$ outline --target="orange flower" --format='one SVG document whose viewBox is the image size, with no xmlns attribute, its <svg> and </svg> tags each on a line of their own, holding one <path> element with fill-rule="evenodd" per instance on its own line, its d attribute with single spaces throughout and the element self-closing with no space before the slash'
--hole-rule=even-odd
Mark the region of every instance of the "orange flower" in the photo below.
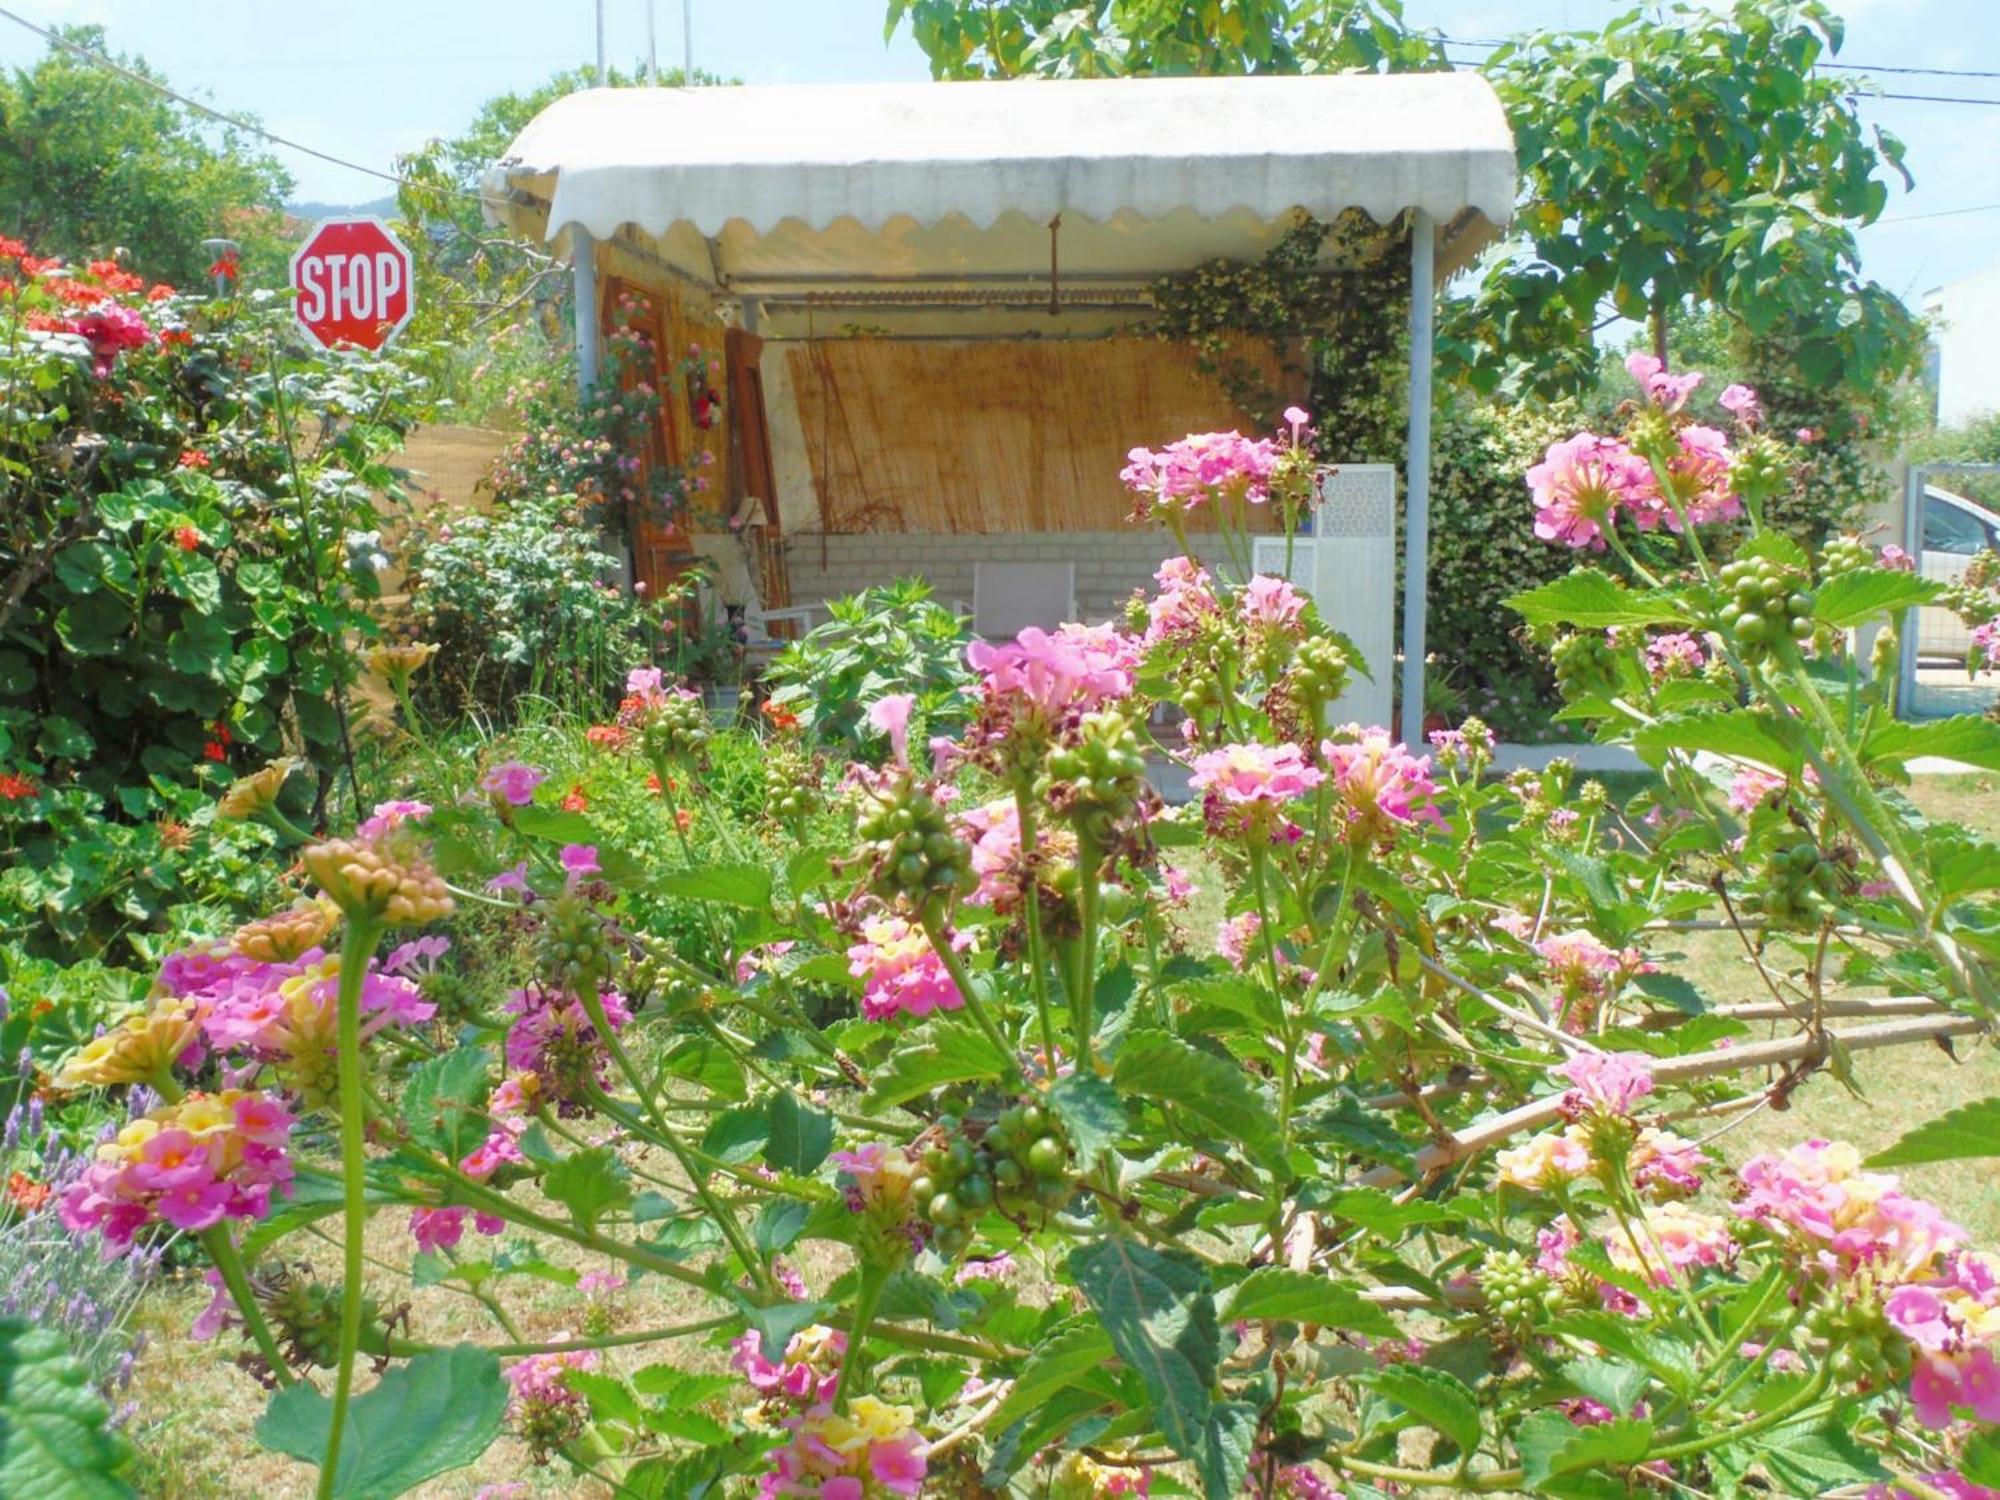
<svg viewBox="0 0 2000 1500">
<path fill-rule="evenodd" d="M 177 294 L 173 286 L 163 283 L 154 285 L 147 291 L 147 301 L 155 303 L 160 302 L 171 298 Z"/>
<path fill-rule="evenodd" d="M 770 722 L 773 728 L 782 731 L 790 731 L 798 728 L 800 724 L 799 716 L 788 707 L 768 699 L 762 704 L 761 711 Z"/>
<path fill-rule="evenodd" d="M 561 801 L 560 806 L 562 810 L 570 812 L 585 812 L 588 807 L 588 798 L 581 783 L 575 783 Z"/>
<path fill-rule="evenodd" d="M 199 532 L 193 526 L 181 526 L 175 533 L 176 544 L 182 550 L 191 552 L 198 549 L 202 539 Z"/>
<path fill-rule="evenodd" d="M 626 731 L 615 725 L 601 724 L 590 726 L 586 732 L 586 741 L 595 747 L 611 750 L 623 749 L 628 739 Z"/>
<path fill-rule="evenodd" d="M 679 809 L 674 816 L 677 828 L 684 833 L 690 829 L 693 821 L 693 814 L 691 809 Z"/>
<path fill-rule="evenodd" d="M 207 470 L 212 462 L 210 455 L 199 449 L 191 448 L 184 451 L 178 456 L 177 467 Z"/>
<path fill-rule="evenodd" d="M 655 794 L 660 794 L 663 789 L 660 777 L 655 773 L 648 775 L 645 784 L 647 790 Z"/>
<path fill-rule="evenodd" d="M 47 1183 L 35 1181 L 19 1170 L 14 1170 L 9 1177 L 6 1188 L 8 1200 L 25 1213 L 34 1213 L 44 1206 L 51 1195 L 51 1189 Z"/>
</svg>

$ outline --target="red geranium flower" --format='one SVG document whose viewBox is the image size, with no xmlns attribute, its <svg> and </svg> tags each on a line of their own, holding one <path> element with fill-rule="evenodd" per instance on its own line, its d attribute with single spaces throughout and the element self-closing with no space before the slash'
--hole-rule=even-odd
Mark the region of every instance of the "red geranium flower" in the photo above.
<svg viewBox="0 0 2000 1500">
<path fill-rule="evenodd" d="M 152 286 L 147 293 L 147 300 L 155 303 L 166 300 L 176 295 L 176 289 L 168 284 L 160 283 Z"/>
<path fill-rule="evenodd" d="M 180 453 L 177 462 L 178 467 L 192 469 L 208 469 L 211 465 L 211 456 L 202 450 L 191 448 Z"/>
<path fill-rule="evenodd" d="M 29 778 L 13 773 L 0 773 L 0 799 L 11 801 L 22 800 L 37 794 L 38 788 Z"/>
<path fill-rule="evenodd" d="M 25 256 L 27 248 L 24 242 L 0 235 L 0 258 L 17 259 Z"/>
<path fill-rule="evenodd" d="M 208 268 L 208 275 L 213 278 L 219 277 L 234 281 L 238 277 L 240 270 L 240 260 L 236 252 L 226 252 Z"/>
<path fill-rule="evenodd" d="M 586 731 L 586 741 L 595 747 L 611 750 L 623 749 L 628 739 L 626 731 L 616 725 L 600 724 L 590 726 Z"/>
<path fill-rule="evenodd" d="M 199 531 L 191 526 L 181 526 L 175 533 L 176 544 L 183 550 L 192 552 L 199 549 L 202 539 Z"/>
<path fill-rule="evenodd" d="M 570 812 L 585 812 L 588 806 L 588 798 L 581 783 L 575 783 L 561 801 L 560 806 L 562 810 Z"/>
</svg>

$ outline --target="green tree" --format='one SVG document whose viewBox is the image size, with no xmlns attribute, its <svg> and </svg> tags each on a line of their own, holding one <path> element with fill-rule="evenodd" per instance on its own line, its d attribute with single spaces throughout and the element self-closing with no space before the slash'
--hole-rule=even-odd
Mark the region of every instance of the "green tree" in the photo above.
<svg viewBox="0 0 2000 1500">
<path fill-rule="evenodd" d="M 277 273 L 285 249 L 281 206 L 292 180 L 276 159 L 256 149 L 250 133 L 219 124 L 146 86 L 76 54 L 80 48 L 144 78 L 165 81 L 141 59 L 110 53 L 101 27 L 65 28 L 58 44 L 36 63 L 0 78 L 0 226 L 41 253 L 83 260 L 121 252 L 126 264 L 154 279 L 197 286 L 215 257 L 200 245 L 205 238 L 230 237 L 242 244 L 252 274 Z"/>
<path fill-rule="evenodd" d="M 1397 71 L 1447 66 L 1437 40 L 1416 36 L 1404 25 L 1402 0 L 1088 0 L 889 0 L 886 34 L 891 37 L 906 20 L 938 79 L 1238 74 L 1363 70 Z"/>
<path fill-rule="evenodd" d="M 569 271 L 544 248 L 485 223 L 479 195 L 482 178 L 526 125 L 556 100 L 596 85 L 595 68 L 581 65 L 557 72 L 539 86 L 487 99 L 461 134 L 434 140 L 398 160 L 397 218 L 415 261 L 417 308 L 406 343 L 422 352 L 442 395 L 456 402 L 463 414 L 477 421 L 505 404 L 507 390 L 521 374 L 539 374 L 568 351 L 570 336 Z M 642 87 L 643 72 L 609 69 L 608 87 Z M 683 74 L 677 67 L 659 73 L 659 87 L 681 87 Z M 696 82 L 708 86 L 726 81 L 696 69 Z"/>
<path fill-rule="evenodd" d="M 1512 252 L 1495 259 L 1478 290 L 1448 321 L 1455 364 L 1477 387 L 1550 394 L 1588 389 L 1598 378 L 1597 332 L 1619 317 L 1644 324 L 1655 353 L 1668 357 L 1674 324 L 1700 309 L 1718 309 L 1772 372 L 1819 390 L 1840 389 L 1865 402 L 1915 367 L 1922 345 L 1919 323 L 1892 293 L 1861 275 L 1855 229 L 1878 217 L 1889 198 L 1883 168 L 1908 177 L 1899 140 L 1865 127 L 1856 112 L 1853 82 L 1814 71 L 1841 44 L 1841 22 L 1820 0 L 1737 0 L 1724 12 L 1680 3 L 1656 16 L 1635 10 L 1594 33 L 1540 34 L 1499 49 L 1486 65 L 1513 122 L 1525 195 Z"/>
</svg>

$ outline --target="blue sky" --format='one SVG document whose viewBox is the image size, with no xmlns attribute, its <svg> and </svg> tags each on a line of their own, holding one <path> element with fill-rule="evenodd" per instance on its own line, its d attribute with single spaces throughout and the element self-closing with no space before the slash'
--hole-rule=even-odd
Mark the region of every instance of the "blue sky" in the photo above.
<svg viewBox="0 0 2000 1500">
<path fill-rule="evenodd" d="M 589 59 L 594 49 L 592 0 L 8 0 L 8 7 L 37 22 L 90 21 L 105 24 L 116 47 L 142 53 L 174 81 L 224 108 L 254 111 L 272 129 L 353 160 L 386 167 L 395 153 L 459 128 L 485 96 L 538 81 L 559 66 Z M 1880 100 L 1865 105 L 1866 116 L 1904 138 L 1918 189 L 1894 199 L 1888 218 L 1863 234 L 1867 272 L 1914 301 L 1929 287 L 2000 259 L 2000 211 L 1914 220 L 1905 218 L 2000 201 L 2000 179 L 1991 168 L 2000 137 L 2000 109 Z M 883 0 L 691 0 L 696 65 L 751 82 L 881 81 L 927 77 L 925 61 L 905 34 L 883 45 Z M 1849 24 L 1842 60 L 1877 65 L 2000 70 L 1999 0 L 1833 0 Z M 1408 20 L 1459 37 L 1492 37 L 1541 26 L 1589 26 L 1630 8 L 1631 0 L 1405 0 Z M 376 197 L 385 185 L 336 167 L 283 152 L 298 181 L 298 198 L 350 203 Z M 644 50 L 646 0 L 605 0 L 612 55 L 629 60 Z M 1901 77 L 1884 81 L 1892 92 L 2000 97 L 2000 79 Z M 681 0 L 654 0 L 662 64 L 681 58 Z M 0 63 L 28 62 L 41 49 L 38 39 L 0 18 Z"/>
</svg>

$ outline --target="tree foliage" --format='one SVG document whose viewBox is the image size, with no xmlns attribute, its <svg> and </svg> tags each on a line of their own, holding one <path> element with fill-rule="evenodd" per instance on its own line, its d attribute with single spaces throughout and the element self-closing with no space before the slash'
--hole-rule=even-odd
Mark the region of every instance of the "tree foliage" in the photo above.
<svg viewBox="0 0 2000 1500">
<path fill-rule="evenodd" d="M 81 261 L 123 250 L 126 262 L 152 278 L 190 286 L 202 280 L 215 255 L 201 247 L 203 238 L 232 237 L 242 246 L 251 272 L 266 282 L 277 280 L 286 250 L 280 206 L 292 186 L 289 174 L 244 131 L 222 126 L 137 82 L 57 46 L 32 65 L 0 80 L 0 228 L 44 253 Z M 110 52 L 102 27 L 63 29 L 62 40 L 148 79 L 161 79 L 142 59 Z"/>
<path fill-rule="evenodd" d="M 1094 0 L 1084 5 L 1048 0 L 890 0 L 885 34 L 892 36 L 906 20 L 938 79 L 1006 78 L 1019 76 L 1088 77 L 1413 70 L 1446 65 L 1438 42 L 1412 34 L 1404 23 L 1402 0 L 1206 0 L 1197 4 L 1170 4 L 1155 0 Z"/>
<path fill-rule="evenodd" d="M 1867 396 L 1913 369 L 1922 344 L 1917 321 L 1892 293 L 1861 275 L 1855 229 L 1876 219 L 1889 199 L 1884 168 L 1904 176 L 1902 143 L 1885 131 L 1868 132 L 1856 112 L 1852 82 L 1813 71 L 1840 48 L 1842 23 L 1820 0 L 1737 0 L 1726 12 L 1678 4 L 1658 19 L 1636 10 L 1591 33 L 1543 33 L 1501 48 L 1486 65 L 1513 124 L 1524 188 L 1517 250 L 1492 264 L 1478 292 L 1449 319 L 1454 364 L 1478 386 L 1554 394 L 1588 389 L 1598 378 L 1594 334 L 1615 316 L 1646 323 L 1663 358 L 1671 325 L 1690 308 L 1719 308 L 1795 381 Z"/>
</svg>

